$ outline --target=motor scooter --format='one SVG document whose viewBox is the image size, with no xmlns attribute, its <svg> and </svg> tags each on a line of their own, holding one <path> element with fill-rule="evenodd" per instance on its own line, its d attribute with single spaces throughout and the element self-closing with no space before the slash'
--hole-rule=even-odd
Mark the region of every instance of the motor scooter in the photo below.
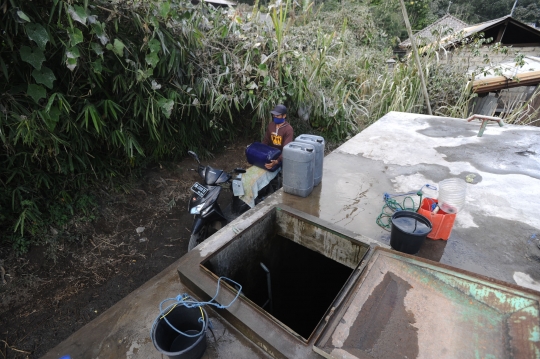
<svg viewBox="0 0 540 359">
<path fill-rule="evenodd" d="M 198 164 L 197 172 L 203 180 L 202 184 L 197 182 L 191 186 L 192 193 L 189 202 L 188 209 L 190 213 L 194 215 L 194 219 L 191 231 L 191 235 L 188 246 L 189 251 L 230 222 L 221 209 L 217 200 L 221 193 L 222 189 L 230 189 L 231 187 L 233 173 L 238 174 L 247 172 L 241 168 L 234 169 L 232 174 L 222 170 L 207 166 L 202 165 L 196 153 L 188 150 L 188 154 L 195 159 Z"/>
<path fill-rule="evenodd" d="M 194 215 L 194 220 L 192 225 L 191 234 L 188 246 L 188 252 L 226 225 L 233 219 L 250 209 L 250 206 L 244 202 L 239 197 L 243 195 L 242 182 L 242 175 L 247 170 L 240 168 L 235 168 L 232 172 L 228 172 L 208 166 L 202 165 L 196 153 L 188 150 L 188 154 L 195 159 L 198 165 L 197 171 L 199 175 L 203 180 L 202 184 L 197 182 L 191 186 L 192 193 L 190 197 L 188 208 L 189 212 Z M 277 176 L 270 183 L 259 191 L 254 201 L 257 204 L 281 187 L 281 176 Z M 232 200 L 230 205 L 226 212 L 229 216 L 229 218 L 219 206 L 218 199 L 223 189 L 231 190 L 232 194 Z"/>
</svg>

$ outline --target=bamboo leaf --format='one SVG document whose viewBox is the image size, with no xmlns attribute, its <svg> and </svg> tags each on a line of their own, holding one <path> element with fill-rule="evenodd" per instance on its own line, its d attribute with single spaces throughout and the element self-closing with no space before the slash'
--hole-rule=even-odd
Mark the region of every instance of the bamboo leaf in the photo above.
<svg viewBox="0 0 540 359">
<path fill-rule="evenodd" d="M 25 28 L 27 32 L 28 37 L 36 43 L 40 49 L 44 50 L 48 41 L 49 41 L 49 36 L 45 28 L 40 24 L 34 23 L 30 23 L 25 26 Z"/>
<path fill-rule="evenodd" d="M 97 133 L 100 134 L 103 126 L 103 123 L 99 114 L 95 106 L 92 104 L 87 103 L 82 112 L 79 116 L 78 118 L 84 117 L 83 125 L 87 130 L 89 125 L 89 120 L 91 120 Z"/>
<path fill-rule="evenodd" d="M 31 20 L 23 11 L 19 10 L 16 12 L 18 17 L 23 20 L 27 22 L 31 22 Z"/>
<path fill-rule="evenodd" d="M 123 147 L 125 144 L 126 140 L 123 132 L 119 130 L 114 130 L 111 134 L 112 141 L 115 146 L 119 146 L 121 144 Z"/>
<path fill-rule="evenodd" d="M 132 133 L 128 132 L 126 134 L 127 139 L 126 144 L 127 146 L 126 151 L 130 157 L 133 157 L 133 148 L 135 148 L 140 155 L 144 157 L 144 152 L 142 148 L 135 137 L 134 137 Z"/>
<path fill-rule="evenodd" d="M 18 232 L 17 231 L 20 227 L 20 232 L 22 236 L 24 233 L 24 226 L 26 210 L 22 212 L 21 212 L 15 224 L 14 228 L 14 232 Z"/>
<path fill-rule="evenodd" d="M 57 79 L 51 69 L 47 68 L 49 67 L 42 66 L 41 70 L 38 70 L 34 69 L 32 73 L 32 77 L 33 76 L 37 83 L 43 84 L 49 88 L 50 89 L 52 89 L 54 81 Z"/>
<path fill-rule="evenodd" d="M 123 111 L 125 110 L 123 108 L 113 101 L 109 100 L 105 100 L 103 103 L 104 112 L 104 116 L 107 117 L 111 117 L 115 120 L 119 119 L 118 118 L 118 113 L 116 112 Z"/>
<path fill-rule="evenodd" d="M 26 62 L 32 65 L 37 70 L 41 69 L 41 64 L 45 61 L 45 57 L 42 50 L 38 48 L 31 48 L 27 46 L 22 46 L 20 52 L 21 59 Z"/>
<path fill-rule="evenodd" d="M 61 112 L 59 108 L 55 106 L 48 111 L 41 111 L 39 112 L 41 117 L 45 123 L 49 131 L 54 131 L 54 129 L 59 120 L 59 119 Z"/>
<path fill-rule="evenodd" d="M 36 103 L 38 103 L 41 98 L 45 98 L 46 96 L 46 91 L 42 86 L 33 84 L 29 84 L 28 86 L 27 93 L 29 96 L 33 98 Z"/>
<path fill-rule="evenodd" d="M 7 82 L 8 80 L 9 82 L 9 75 L 6 64 L 5 64 L 4 60 L 0 57 L 0 65 L 2 69 L 3 74 Z"/>
<path fill-rule="evenodd" d="M 51 95 L 45 108 L 45 112 L 49 112 L 57 95 L 57 93 L 55 93 Z"/>
</svg>

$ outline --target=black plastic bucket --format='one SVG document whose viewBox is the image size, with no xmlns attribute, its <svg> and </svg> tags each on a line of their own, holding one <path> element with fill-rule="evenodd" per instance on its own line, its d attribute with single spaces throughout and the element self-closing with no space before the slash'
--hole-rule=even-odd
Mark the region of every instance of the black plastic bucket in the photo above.
<svg viewBox="0 0 540 359">
<path fill-rule="evenodd" d="M 172 305 L 166 309 L 158 316 L 154 322 L 151 333 L 152 340 L 156 349 L 167 356 L 172 359 L 197 359 L 201 358 L 205 351 L 207 346 L 206 337 L 206 330 L 208 326 L 208 317 L 205 310 L 199 307 L 192 308 L 188 308 L 181 304 L 175 306 Z M 188 335 L 181 334 L 171 327 L 171 325 L 178 330 Z"/>
<path fill-rule="evenodd" d="M 432 229 L 432 225 L 429 219 L 418 213 L 409 211 L 398 211 L 392 216 L 391 237 L 390 244 L 393 249 L 408 254 L 416 254 L 420 249 L 425 239 Z"/>
</svg>

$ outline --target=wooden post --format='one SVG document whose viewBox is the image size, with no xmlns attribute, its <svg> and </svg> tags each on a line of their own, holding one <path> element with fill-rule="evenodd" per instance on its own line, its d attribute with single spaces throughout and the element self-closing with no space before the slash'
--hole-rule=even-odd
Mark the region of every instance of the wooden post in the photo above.
<svg viewBox="0 0 540 359">
<path fill-rule="evenodd" d="M 413 35 L 406 8 L 403 0 L 400 0 L 401 5 L 404 18 L 406 26 L 411 42 L 411 44 L 415 58 L 419 73 L 424 97 L 427 107 L 429 116 L 433 114 L 432 113 L 429 98 L 421 64 L 415 39 Z"/>
</svg>

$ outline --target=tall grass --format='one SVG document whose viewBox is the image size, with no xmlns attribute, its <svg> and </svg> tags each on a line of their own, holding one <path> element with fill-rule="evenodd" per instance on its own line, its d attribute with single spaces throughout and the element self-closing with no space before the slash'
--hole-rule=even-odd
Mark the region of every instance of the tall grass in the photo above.
<svg viewBox="0 0 540 359">
<path fill-rule="evenodd" d="M 521 105 L 517 106 L 509 113 L 505 117 L 505 122 L 513 124 L 525 125 L 529 125 L 540 126 L 540 85 L 530 97 L 528 100 L 524 101 Z"/>
</svg>

